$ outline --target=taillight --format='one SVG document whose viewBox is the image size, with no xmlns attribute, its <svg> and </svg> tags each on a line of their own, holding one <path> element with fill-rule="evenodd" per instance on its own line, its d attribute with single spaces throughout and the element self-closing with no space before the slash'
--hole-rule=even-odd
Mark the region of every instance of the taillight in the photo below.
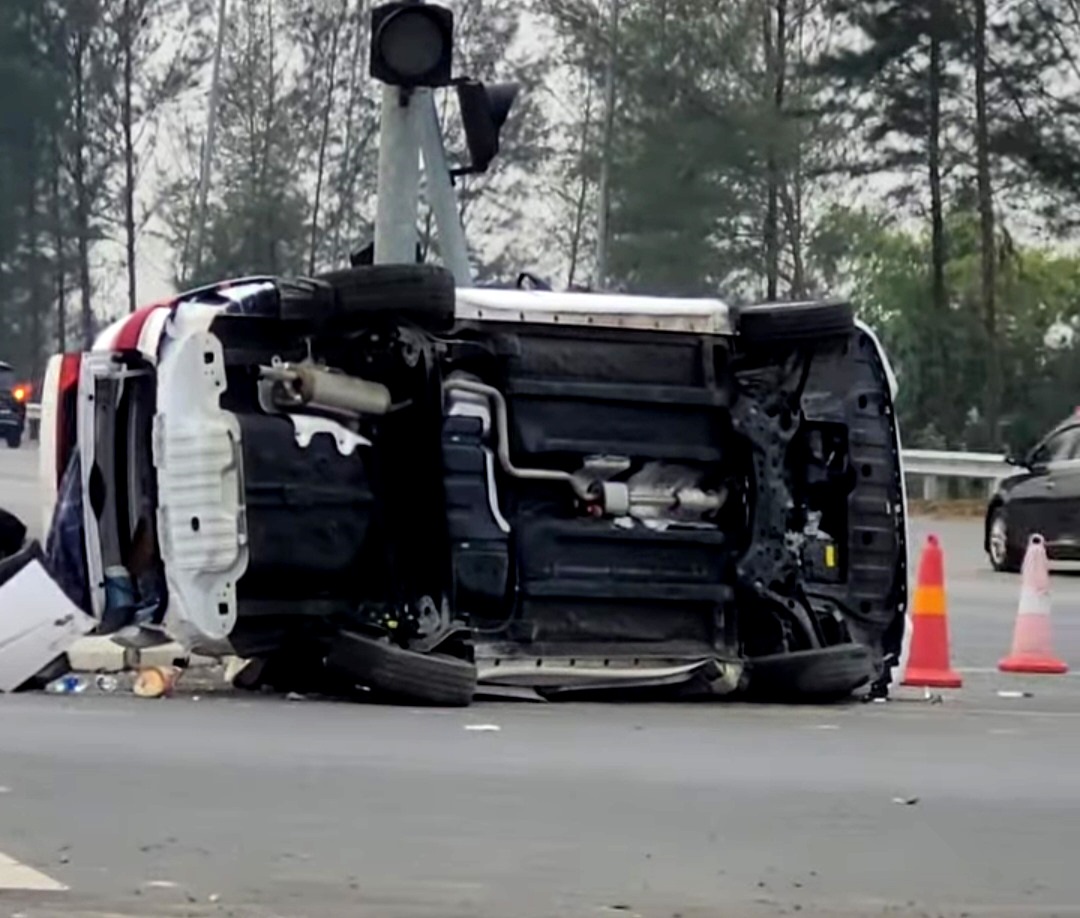
<svg viewBox="0 0 1080 918">
<path fill-rule="evenodd" d="M 15 401 L 22 403 L 27 401 L 29 393 L 29 388 L 20 384 L 14 388 L 12 392 Z"/>
<path fill-rule="evenodd" d="M 81 353 L 68 353 L 63 355 L 58 376 L 58 392 L 56 416 L 56 472 L 59 484 L 66 470 L 68 461 L 77 444 L 77 403 L 82 357 Z"/>
</svg>

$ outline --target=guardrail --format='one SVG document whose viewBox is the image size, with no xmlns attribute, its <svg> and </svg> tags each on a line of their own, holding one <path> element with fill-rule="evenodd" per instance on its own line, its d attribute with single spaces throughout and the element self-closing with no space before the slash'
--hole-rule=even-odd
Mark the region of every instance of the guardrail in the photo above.
<svg viewBox="0 0 1080 918">
<path fill-rule="evenodd" d="M 27 405 L 26 419 L 27 417 L 27 435 L 30 440 L 37 440 L 39 436 L 41 408 L 40 404 L 36 403 L 31 403 Z"/>
<path fill-rule="evenodd" d="M 905 475 L 917 477 L 921 480 L 922 499 L 935 501 L 940 495 L 940 480 L 949 478 L 981 481 L 989 494 L 1000 480 L 1015 472 L 1015 468 L 1007 463 L 1004 455 L 995 454 L 908 449 L 903 451 L 902 456 Z"/>
</svg>

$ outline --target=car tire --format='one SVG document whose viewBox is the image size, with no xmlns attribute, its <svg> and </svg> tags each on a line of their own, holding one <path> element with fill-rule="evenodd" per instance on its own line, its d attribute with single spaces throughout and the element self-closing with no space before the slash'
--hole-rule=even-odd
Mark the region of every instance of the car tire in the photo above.
<svg viewBox="0 0 1080 918">
<path fill-rule="evenodd" d="M 791 702 L 832 700 L 848 697 L 857 689 L 869 683 L 876 676 L 870 649 L 861 644 L 850 643 L 841 645 L 752 658 L 748 663 L 749 675 L 748 693 L 753 697 L 762 700 Z"/>
<path fill-rule="evenodd" d="M 1023 559 L 1022 554 L 1010 540 L 1007 511 L 1004 507 L 998 507 L 991 513 L 987 526 L 987 553 L 992 568 L 996 571 L 1004 573 L 1018 573 L 1021 568 Z"/>
<path fill-rule="evenodd" d="M 333 304 L 328 314 L 325 303 L 317 297 L 281 301 L 282 319 L 313 319 L 333 328 L 348 329 L 365 326 L 375 321 L 407 322 L 431 330 L 446 330 L 454 325 L 455 287 L 453 275 L 441 267 L 429 265 L 366 265 L 321 274 L 314 278 L 333 290 Z"/>
<path fill-rule="evenodd" d="M 423 654 L 398 647 L 385 641 L 349 632 L 340 632 L 326 659 L 327 666 L 349 676 L 389 699 L 449 707 L 463 707 L 471 704 L 477 685 L 477 671 L 475 665 L 468 661 L 440 654 Z"/>
<path fill-rule="evenodd" d="M 826 302 L 822 303 L 773 304 L 743 307 L 737 311 L 737 331 L 740 339 L 748 343 L 765 343 L 814 339 L 836 335 L 847 335 L 854 329 L 854 311 L 849 303 Z"/>
<path fill-rule="evenodd" d="M 22 431 L 17 431 L 6 434 L 6 441 L 9 448 L 13 449 L 17 449 L 21 446 L 22 440 Z"/>
</svg>

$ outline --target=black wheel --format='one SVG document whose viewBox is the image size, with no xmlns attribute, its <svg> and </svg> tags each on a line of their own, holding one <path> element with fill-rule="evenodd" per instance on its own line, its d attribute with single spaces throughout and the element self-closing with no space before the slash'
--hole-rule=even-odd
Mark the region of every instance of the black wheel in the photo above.
<svg viewBox="0 0 1080 918">
<path fill-rule="evenodd" d="M 475 665 L 465 660 L 439 654 L 423 654 L 403 649 L 384 641 L 349 632 L 339 632 L 326 661 L 330 668 L 347 673 L 359 682 L 390 698 L 439 706 L 460 707 L 470 705 L 476 690 L 477 674 Z"/>
<path fill-rule="evenodd" d="M 332 305 L 329 311 L 321 297 L 283 299 L 281 306 L 282 319 L 313 319 L 332 327 L 349 328 L 368 324 L 374 320 L 412 323 L 428 329 L 441 330 L 451 327 L 454 323 L 455 289 L 453 276 L 447 270 L 431 265 L 365 265 L 318 275 L 317 279 L 333 291 Z"/>
<path fill-rule="evenodd" d="M 763 700 L 790 701 L 818 701 L 845 698 L 875 677 L 875 669 L 869 648 L 855 643 L 753 658 L 749 662 L 749 694 Z"/>
<path fill-rule="evenodd" d="M 780 341 L 815 339 L 820 337 L 850 333 L 854 327 L 854 315 L 851 305 L 846 303 L 825 302 L 821 303 L 773 304 L 749 306 L 739 309 L 737 315 L 737 329 L 739 337 L 749 343 L 764 343 Z"/>
<path fill-rule="evenodd" d="M 991 514 L 987 525 L 986 548 L 990 563 L 994 570 L 999 572 L 1016 573 L 1020 571 L 1023 559 L 1022 553 L 1016 546 L 1008 521 L 1007 510 L 1003 507 L 997 507 Z"/>
<path fill-rule="evenodd" d="M 21 446 L 22 438 L 22 431 L 11 431 L 6 436 L 6 441 L 9 448 L 16 449 Z"/>
</svg>

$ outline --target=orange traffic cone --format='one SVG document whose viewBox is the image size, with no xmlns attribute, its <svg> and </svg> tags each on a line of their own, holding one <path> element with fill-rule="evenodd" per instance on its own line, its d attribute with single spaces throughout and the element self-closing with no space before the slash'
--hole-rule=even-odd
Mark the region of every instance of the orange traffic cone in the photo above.
<svg viewBox="0 0 1080 918">
<path fill-rule="evenodd" d="M 947 688 L 959 688 L 962 684 L 961 678 L 950 666 L 949 642 L 944 577 L 943 553 L 936 535 L 930 535 L 922 553 L 912 607 L 912 620 L 913 630 L 908 659 L 901 684 L 908 686 Z"/>
<path fill-rule="evenodd" d="M 1032 535 L 1023 561 L 1021 593 L 1011 652 L 998 664 L 1002 672 L 1044 674 L 1061 674 L 1067 672 L 1068 666 L 1055 656 L 1052 649 L 1049 576 L 1048 563 L 1044 540 L 1041 535 Z"/>
</svg>

